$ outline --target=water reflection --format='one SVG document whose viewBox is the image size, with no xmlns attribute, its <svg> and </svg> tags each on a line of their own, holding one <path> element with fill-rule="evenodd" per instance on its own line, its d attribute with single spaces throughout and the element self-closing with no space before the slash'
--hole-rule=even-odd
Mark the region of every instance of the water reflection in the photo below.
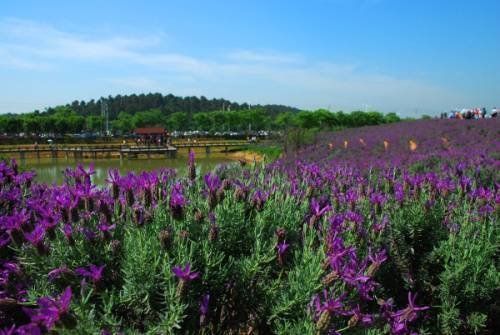
<svg viewBox="0 0 500 335">
<path fill-rule="evenodd" d="M 78 160 L 67 160 L 59 158 L 58 160 L 48 158 L 39 160 L 35 159 L 19 161 L 20 166 L 24 169 L 33 170 L 37 173 L 36 180 L 39 182 L 52 184 L 53 183 L 61 184 L 63 180 L 63 172 L 67 167 L 74 168 L 80 163 L 87 167 L 89 164 L 94 163 L 95 173 L 93 177 L 93 182 L 97 184 L 103 184 L 107 176 L 109 168 L 118 168 L 123 175 L 130 171 L 138 172 L 143 171 L 149 171 L 164 168 L 173 168 L 178 169 L 180 174 L 184 172 L 187 164 L 187 155 L 178 155 L 177 158 L 137 159 L 100 159 L 94 160 L 90 159 Z M 208 155 L 200 155 L 196 157 L 197 165 L 203 173 L 212 169 L 219 164 L 231 162 L 229 157 L 221 153 L 216 153 Z"/>
</svg>

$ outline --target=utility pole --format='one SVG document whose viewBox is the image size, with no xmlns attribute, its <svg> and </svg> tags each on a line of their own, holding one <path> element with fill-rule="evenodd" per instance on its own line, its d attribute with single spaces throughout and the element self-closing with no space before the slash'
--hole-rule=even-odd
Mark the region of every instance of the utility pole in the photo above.
<svg viewBox="0 0 500 335">
<path fill-rule="evenodd" d="M 109 134 L 109 114 L 108 107 L 106 99 L 102 98 L 101 99 L 101 116 L 104 120 L 105 124 L 105 133 L 107 137 Z"/>
</svg>

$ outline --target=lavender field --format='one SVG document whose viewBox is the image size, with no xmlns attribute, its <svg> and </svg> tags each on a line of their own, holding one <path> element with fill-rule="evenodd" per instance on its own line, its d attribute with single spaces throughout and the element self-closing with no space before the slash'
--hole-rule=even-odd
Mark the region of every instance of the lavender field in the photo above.
<svg viewBox="0 0 500 335">
<path fill-rule="evenodd" d="M 112 169 L 105 187 L 93 185 L 91 166 L 65 171 L 65 183 L 59 187 L 36 183 L 32 172 L 20 172 L 15 162 L 0 162 L 0 334 L 338 334 L 495 334 L 500 329 L 499 174 L 499 119 L 475 121 L 437 120 L 406 122 L 320 134 L 317 141 L 267 165 L 224 165 L 203 176 L 198 172 L 193 154 L 188 161 L 187 175 L 178 175 L 171 169 L 123 175 Z"/>
</svg>

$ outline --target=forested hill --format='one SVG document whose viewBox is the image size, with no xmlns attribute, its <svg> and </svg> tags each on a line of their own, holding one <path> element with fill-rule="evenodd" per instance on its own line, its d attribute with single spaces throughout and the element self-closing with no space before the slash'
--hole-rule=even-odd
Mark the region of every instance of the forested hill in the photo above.
<svg viewBox="0 0 500 335">
<path fill-rule="evenodd" d="M 308 129 L 314 128 L 328 130 L 336 128 L 351 127 L 397 122 L 401 119 L 394 113 L 384 114 L 375 111 L 365 112 L 355 111 L 350 113 L 336 112 L 321 109 L 312 112 L 282 105 L 249 105 L 245 103 L 240 104 L 223 99 L 208 99 L 204 97 L 180 97 L 156 93 L 148 94 L 117 96 L 87 101 L 75 101 L 70 104 L 51 107 L 42 112 L 38 111 L 24 114 L 0 114 L 0 135 L 12 134 L 54 134 L 77 133 L 84 131 L 102 133 L 106 128 L 106 118 L 102 116 L 102 107 L 106 106 L 108 112 L 109 130 L 116 134 L 126 134 L 139 127 L 162 126 L 170 130 L 200 130 L 214 132 L 226 131 L 267 130 L 287 129 L 293 127 Z"/>
<path fill-rule="evenodd" d="M 130 114 L 153 109 L 159 109 L 163 115 L 167 115 L 178 112 L 186 112 L 192 114 L 200 112 L 205 112 L 225 110 L 245 110 L 250 108 L 263 110 L 269 115 L 274 115 L 284 112 L 297 112 L 300 110 L 293 107 L 282 105 L 250 105 L 246 103 L 238 103 L 223 99 L 208 99 L 204 96 L 198 97 L 194 96 L 184 97 L 176 96 L 172 94 L 164 95 L 160 93 L 151 93 L 147 94 L 138 94 L 110 96 L 104 99 L 107 105 L 110 119 L 115 119 L 121 111 Z M 97 100 L 83 101 L 74 101 L 66 106 L 71 108 L 76 113 L 83 116 L 100 115 L 102 98 Z M 56 107 L 50 107 L 46 111 L 51 114 L 56 112 Z"/>
</svg>

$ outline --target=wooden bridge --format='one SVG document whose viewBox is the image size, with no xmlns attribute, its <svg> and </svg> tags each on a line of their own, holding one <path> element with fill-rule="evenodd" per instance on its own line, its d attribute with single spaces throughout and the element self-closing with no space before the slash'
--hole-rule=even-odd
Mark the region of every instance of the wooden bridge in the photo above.
<svg viewBox="0 0 500 335">
<path fill-rule="evenodd" d="M 163 146 L 151 145 L 124 145 L 116 144 L 94 145 L 44 145 L 16 146 L 0 147 L 0 156 L 15 157 L 19 157 L 22 161 L 29 156 L 39 158 L 43 155 L 56 159 L 62 156 L 68 159 L 72 156 L 75 159 L 91 158 L 96 159 L 99 157 L 103 158 L 118 157 L 122 160 L 124 157 L 131 158 L 137 158 L 141 155 L 146 155 L 148 159 L 152 155 L 163 155 L 167 158 L 175 158 L 179 148 L 185 148 L 189 151 L 193 148 L 204 148 L 207 154 L 211 153 L 211 148 L 216 147 L 223 147 L 226 152 L 231 147 L 235 147 L 248 145 L 248 141 L 215 141 L 211 142 L 207 141 L 194 142 L 189 142 L 185 141 Z"/>
</svg>

